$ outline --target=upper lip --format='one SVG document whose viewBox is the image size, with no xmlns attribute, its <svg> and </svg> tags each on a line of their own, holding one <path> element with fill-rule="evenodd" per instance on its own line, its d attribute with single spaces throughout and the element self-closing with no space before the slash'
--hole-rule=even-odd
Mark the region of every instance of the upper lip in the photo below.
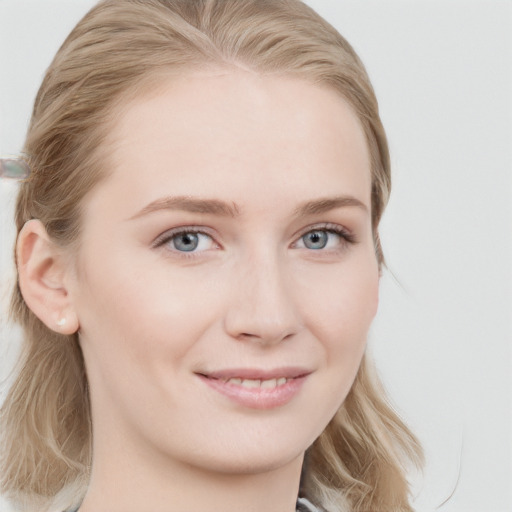
<svg viewBox="0 0 512 512">
<path fill-rule="evenodd" d="M 243 368 L 232 368 L 214 371 L 200 372 L 196 372 L 199 374 L 212 379 L 225 380 L 235 378 L 257 380 L 266 380 L 282 378 L 283 377 L 289 379 L 302 377 L 312 373 L 312 371 L 303 367 L 294 366 L 292 367 L 283 367 L 271 369 Z"/>
</svg>

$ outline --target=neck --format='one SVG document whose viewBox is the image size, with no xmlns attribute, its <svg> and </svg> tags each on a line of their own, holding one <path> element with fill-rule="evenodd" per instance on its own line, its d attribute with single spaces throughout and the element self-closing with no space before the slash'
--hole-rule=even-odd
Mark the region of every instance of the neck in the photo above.
<svg viewBox="0 0 512 512">
<path fill-rule="evenodd" d="M 160 454 L 149 454 L 130 449 L 126 443 L 118 442 L 117 449 L 111 439 L 105 451 L 98 446 L 96 437 L 93 461 L 93 468 L 88 492 L 78 512 L 203 512 L 207 510 L 221 510 L 225 512 L 255 512 L 263 510 L 267 512 L 295 512 L 295 508 L 303 459 L 302 455 L 276 468 L 267 468 L 256 471 L 249 468 L 242 473 L 218 472 L 192 466 L 167 458 Z"/>
</svg>

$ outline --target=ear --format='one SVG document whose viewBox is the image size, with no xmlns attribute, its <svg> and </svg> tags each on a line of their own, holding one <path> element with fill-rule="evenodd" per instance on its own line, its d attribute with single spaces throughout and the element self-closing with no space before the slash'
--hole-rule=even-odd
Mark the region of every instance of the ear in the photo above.
<svg viewBox="0 0 512 512">
<path fill-rule="evenodd" d="M 50 329 L 61 334 L 72 334 L 79 329 L 78 318 L 74 310 L 71 298 L 65 284 L 70 271 L 70 265 L 61 248 L 51 241 L 42 222 L 34 219 L 27 222 L 22 229 L 18 237 L 17 246 L 17 261 L 20 290 L 27 305 L 40 320 Z"/>
</svg>

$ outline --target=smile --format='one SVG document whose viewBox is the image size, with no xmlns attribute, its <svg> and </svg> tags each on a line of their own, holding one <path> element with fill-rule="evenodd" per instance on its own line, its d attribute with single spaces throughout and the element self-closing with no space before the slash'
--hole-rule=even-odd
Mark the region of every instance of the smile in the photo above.
<svg viewBox="0 0 512 512">
<path fill-rule="evenodd" d="M 251 370 L 233 370 L 208 374 L 196 374 L 209 388 L 227 398 L 236 405 L 253 409 L 270 409 L 283 406 L 292 401 L 300 392 L 304 383 L 311 372 L 301 369 L 288 368 L 280 371 L 268 372 L 262 372 Z"/>
</svg>

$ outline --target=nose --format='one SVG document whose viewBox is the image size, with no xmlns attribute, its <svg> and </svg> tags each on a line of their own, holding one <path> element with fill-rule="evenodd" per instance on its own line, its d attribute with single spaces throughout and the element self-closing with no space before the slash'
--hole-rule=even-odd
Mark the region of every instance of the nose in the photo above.
<svg viewBox="0 0 512 512">
<path fill-rule="evenodd" d="M 291 337 L 299 332 L 301 325 L 300 318 L 295 303 L 291 280 L 285 271 L 278 257 L 267 255 L 260 258 L 252 258 L 250 262 L 243 263 L 236 274 L 237 278 L 232 287 L 231 300 L 225 318 L 225 330 L 232 337 L 238 340 L 244 340 L 256 342 L 265 345 L 273 345 Z"/>
</svg>

